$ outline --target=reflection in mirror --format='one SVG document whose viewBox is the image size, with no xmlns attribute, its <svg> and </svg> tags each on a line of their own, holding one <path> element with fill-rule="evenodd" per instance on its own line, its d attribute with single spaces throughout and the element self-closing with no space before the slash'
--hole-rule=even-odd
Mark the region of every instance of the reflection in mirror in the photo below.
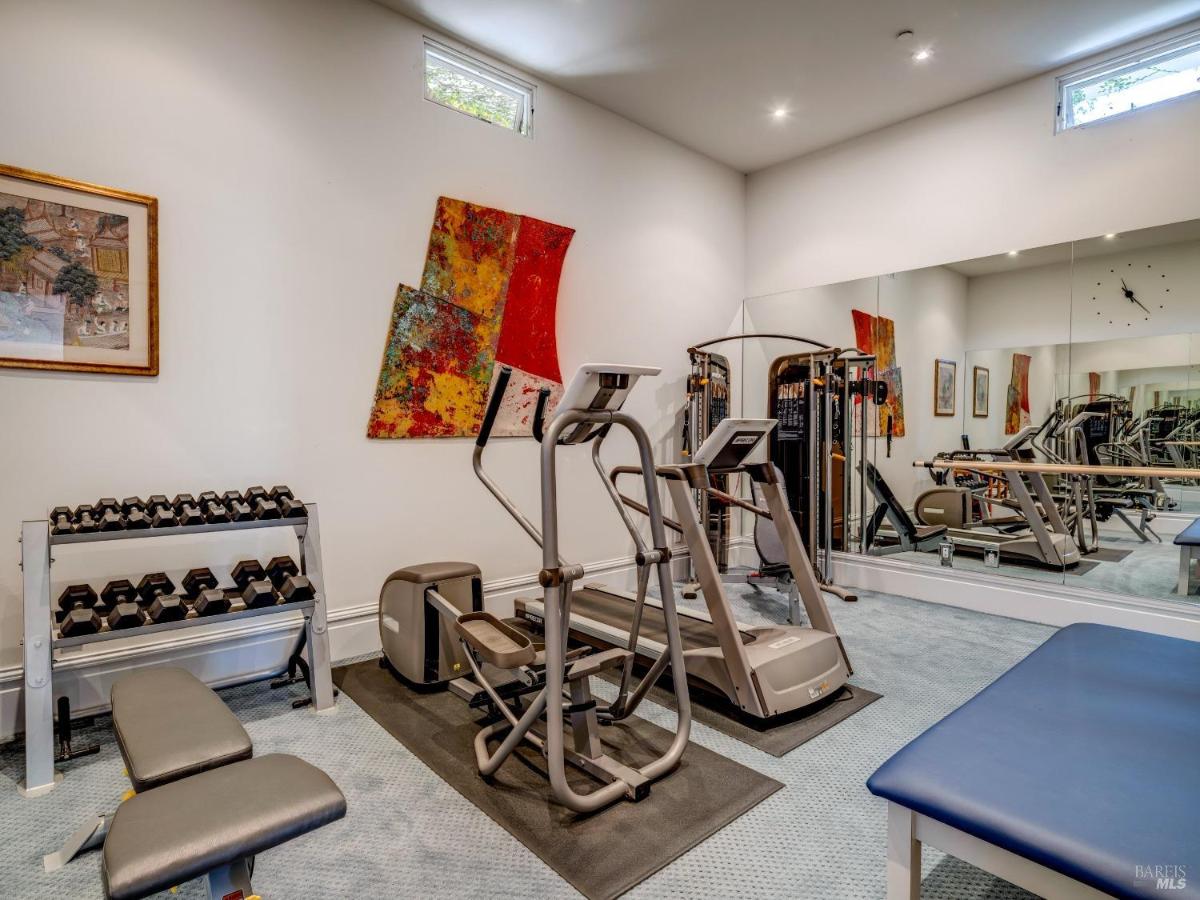
<svg viewBox="0 0 1200 900">
<path fill-rule="evenodd" d="M 1196 597 L 1199 578 L 1191 571 L 1186 585 L 1175 536 L 1200 516 L 1200 267 L 1200 221 L 1033 249 L 746 300 L 743 330 L 801 335 L 865 353 L 852 377 L 871 385 L 853 408 L 861 416 L 845 426 L 858 441 L 858 462 L 835 456 L 829 479 L 855 478 L 865 499 L 840 501 L 817 544 L 912 563 L 1159 599 Z M 744 342 L 741 393 L 744 415 L 781 417 L 780 385 L 800 383 L 806 349 L 774 337 Z M 809 529 L 803 488 L 794 497 L 797 522 Z M 772 449 L 778 454 L 789 433 L 782 426 Z"/>
<path fill-rule="evenodd" d="M 1181 549 L 1173 540 L 1200 515 L 1200 496 L 1187 470 L 1195 468 L 1200 414 L 1200 386 L 1194 382 L 1193 334 L 1200 325 L 1200 222 L 1193 221 L 1088 239 L 1074 243 L 1072 334 L 1070 369 L 1071 414 L 1086 414 L 1080 443 L 1090 460 L 1127 469 L 1142 466 L 1152 467 L 1143 477 L 1126 471 L 1094 477 L 1088 484 L 1093 493 L 1092 546 L 1088 559 L 1103 563 L 1091 587 L 1151 598 L 1174 599 L 1195 595 L 1194 578 L 1181 571 Z"/>
</svg>

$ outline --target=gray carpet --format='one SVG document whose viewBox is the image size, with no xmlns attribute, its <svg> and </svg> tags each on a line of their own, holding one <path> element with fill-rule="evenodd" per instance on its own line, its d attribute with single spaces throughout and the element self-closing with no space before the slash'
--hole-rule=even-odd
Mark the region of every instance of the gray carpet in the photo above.
<svg viewBox="0 0 1200 900">
<path fill-rule="evenodd" d="M 878 900 L 884 896 L 885 805 L 865 791 L 864 780 L 895 750 L 980 690 L 1049 636 L 1050 628 L 863 591 L 860 603 L 830 606 L 857 671 L 853 682 L 885 694 L 882 699 L 780 759 L 697 723 L 692 740 L 784 783 L 786 787 L 636 887 L 628 897 L 793 897 Z M 258 857 L 255 886 L 266 897 L 320 899 L 359 896 L 556 898 L 578 896 L 556 873 L 425 766 L 345 696 L 331 717 L 290 709 L 281 693 L 252 685 L 222 693 L 246 725 L 259 752 L 292 752 L 327 770 L 348 796 L 349 814 L 343 820 Z M 40 856 L 56 847 L 86 815 L 113 808 L 128 785 L 104 719 L 95 732 L 107 741 L 100 755 L 69 764 L 66 782 L 46 797 L 24 801 L 14 790 L 23 768 L 19 748 L 0 751 L 0 895 L 17 898 L 99 898 L 98 854 L 92 853 L 52 877 L 41 873 Z M 927 851 L 924 896 L 930 900 L 1014 900 L 1029 896 L 960 862 Z M 732 588 L 738 618 L 751 624 L 785 620 L 785 605 L 767 592 L 752 597 Z M 647 706 L 644 713 L 669 727 L 671 713 Z M 176 897 L 202 898 L 203 886 L 190 882 Z"/>
</svg>

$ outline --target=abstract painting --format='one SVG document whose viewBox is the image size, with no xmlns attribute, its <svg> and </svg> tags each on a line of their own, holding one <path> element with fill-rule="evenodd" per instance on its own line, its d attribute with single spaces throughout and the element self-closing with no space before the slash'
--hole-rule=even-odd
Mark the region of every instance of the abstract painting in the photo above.
<svg viewBox="0 0 1200 900">
<path fill-rule="evenodd" d="M 0 366 L 149 375 L 157 374 L 156 199 L 7 166 L 0 166 Z"/>
<path fill-rule="evenodd" d="M 896 362 L 894 320 L 857 310 L 852 310 L 857 348 L 876 358 L 874 377 L 888 385 L 888 395 L 886 401 L 878 407 L 878 436 L 891 433 L 893 437 L 903 437 L 905 433 L 903 394 L 900 368 Z"/>
<path fill-rule="evenodd" d="M 1014 352 L 1012 359 L 1012 371 L 1007 393 L 1007 398 L 1004 434 L 1009 435 L 1016 434 L 1031 423 L 1029 388 L 1029 372 L 1031 356 Z"/>
<path fill-rule="evenodd" d="M 934 364 L 934 416 L 951 416 L 955 415 L 956 399 L 956 361 L 937 359 Z"/>
<path fill-rule="evenodd" d="M 550 410 L 563 392 L 555 334 L 557 291 L 565 254 L 575 231 L 530 217 L 443 197 L 438 201 L 420 288 L 398 287 L 368 430 L 368 438 L 467 436 L 478 433 L 491 387 L 502 366 L 512 367 L 513 374 L 493 430 L 495 436 L 529 435 L 538 394 L 542 387 L 550 388 Z"/>
<path fill-rule="evenodd" d="M 975 366 L 973 370 L 973 417 L 986 418 L 989 414 L 990 376 L 990 370 L 984 367 Z"/>
</svg>

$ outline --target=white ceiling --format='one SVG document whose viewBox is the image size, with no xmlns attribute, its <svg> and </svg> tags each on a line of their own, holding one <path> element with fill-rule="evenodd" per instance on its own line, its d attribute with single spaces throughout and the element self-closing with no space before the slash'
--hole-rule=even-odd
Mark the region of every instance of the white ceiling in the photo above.
<svg viewBox="0 0 1200 900">
<path fill-rule="evenodd" d="M 379 0 L 386 5 L 739 170 L 749 172 L 1015 82 L 1200 15 L 1200 0 Z M 912 46 L 902 46 L 894 36 L 905 28 L 915 30 L 915 45 L 932 48 L 933 57 L 920 65 L 911 61 Z M 775 121 L 770 112 L 781 104 L 790 110 L 786 119 Z"/>
</svg>

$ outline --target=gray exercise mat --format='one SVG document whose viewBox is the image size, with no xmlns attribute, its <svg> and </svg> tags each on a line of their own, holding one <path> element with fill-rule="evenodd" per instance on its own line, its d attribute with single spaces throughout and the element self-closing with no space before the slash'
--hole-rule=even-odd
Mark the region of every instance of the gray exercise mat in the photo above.
<svg viewBox="0 0 1200 900">
<path fill-rule="evenodd" d="M 639 803 L 622 802 L 589 816 L 579 816 L 550 801 L 541 756 L 527 746 L 503 765 L 490 786 L 477 772 L 472 744 L 481 714 L 447 691 L 420 694 L 408 688 L 374 659 L 334 669 L 334 681 L 351 699 L 451 786 L 519 840 L 587 898 L 616 898 L 780 789 L 783 784 L 691 742 L 677 771 L 653 784 L 649 798 Z M 638 718 L 628 725 L 606 727 L 601 737 L 624 759 L 642 763 L 663 751 L 673 735 Z M 568 766 L 575 789 L 586 789 L 595 783 Z M 503 885 L 493 885 L 496 892 L 507 893 Z"/>
<path fill-rule="evenodd" d="M 1072 575 L 1081 576 L 1090 572 L 1100 566 L 1100 562 L 1095 559 L 1093 554 L 1089 558 L 1084 560 L 1073 566 L 1066 569 L 1067 573 Z"/>
<path fill-rule="evenodd" d="M 726 702 L 707 694 L 691 692 L 693 720 L 776 757 L 781 757 L 881 698 L 882 695 L 856 685 L 847 684 L 840 691 L 826 699 L 817 707 L 782 716 L 763 727 Z M 673 692 L 656 685 L 647 693 L 650 700 L 672 710 L 676 709 Z"/>
<path fill-rule="evenodd" d="M 1092 553 L 1086 555 L 1086 559 L 1090 561 L 1119 563 L 1134 552 L 1129 549 L 1121 549 L 1102 547 Z"/>
</svg>

